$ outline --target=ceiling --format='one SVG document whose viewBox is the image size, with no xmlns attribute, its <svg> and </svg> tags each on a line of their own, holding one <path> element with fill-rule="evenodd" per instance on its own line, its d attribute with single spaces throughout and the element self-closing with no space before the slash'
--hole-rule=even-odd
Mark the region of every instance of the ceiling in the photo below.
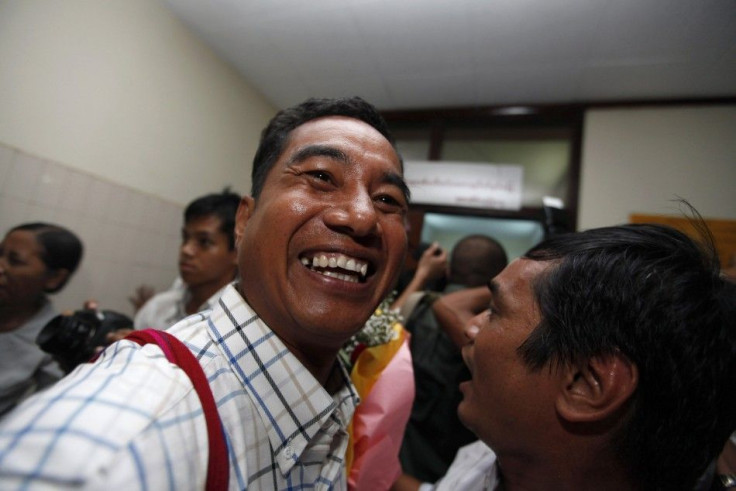
<svg viewBox="0 0 736 491">
<path fill-rule="evenodd" d="M 164 0 L 169 7 L 223 58 L 233 64 L 245 79 L 277 107 L 286 107 L 309 97 L 362 96 L 383 110 L 397 109 L 480 106 L 736 96 L 736 0 Z"/>
</svg>

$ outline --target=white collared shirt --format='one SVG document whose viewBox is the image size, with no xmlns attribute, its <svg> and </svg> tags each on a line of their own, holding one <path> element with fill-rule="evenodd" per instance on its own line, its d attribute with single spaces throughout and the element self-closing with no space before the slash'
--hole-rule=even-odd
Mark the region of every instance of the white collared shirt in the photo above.
<svg viewBox="0 0 736 491">
<path fill-rule="evenodd" d="M 493 491 L 499 484 L 499 479 L 495 454 L 483 441 L 479 440 L 459 449 L 455 458 L 444 477 L 434 484 L 423 483 L 419 491 Z"/>
<path fill-rule="evenodd" d="M 155 295 L 148 300 L 135 315 L 134 322 L 134 329 L 140 329 L 152 328 L 159 330 L 165 330 L 181 320 L 187 317 L 186 304 L 189 300 L 190 294 L 186 285 L 180 280 L 175 281 L 171 288 Z M 197 312 L 213 309 L 228 285 L 226 285 L 209 298 L 197 308 Z"/>
<path fill-rule="evenodd" d="M 5 488 L 84 487 L 90 489 L 153 489 L 198 490 L 204 487 L 207 465 L 207 430 L 198 397 L 184 372 L 170 364 L 156 345 L 139 346 L 128 340 L 111 345 L 96 363 L 82 365 L 51 389 L 27 401 L 6 419 L 0 429 L 0 480 Z M 347 426 L 359 400 L 343 368 L 344 386 L 331 396 L 250 308 L 233 287 L 228 286 L 214 310 L 189 317 L 168 330 L 189 346 L 200 362 L 208 378 L 224 426 L 230 459 L 230 489 L 270 490 L 292 488 L 345 489 L 344 457 L 348 442 Z"/>
</svg>

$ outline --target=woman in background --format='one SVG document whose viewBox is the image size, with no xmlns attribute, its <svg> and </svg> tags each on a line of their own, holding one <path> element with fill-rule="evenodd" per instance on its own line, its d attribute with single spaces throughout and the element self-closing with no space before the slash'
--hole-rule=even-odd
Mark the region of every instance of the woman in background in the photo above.
<svg viewBox="0 0 736 491">
<path fill-rule="evenodd" d="M 41 330 L 57 313 L 47 295 L 61 291 L 78 266 L 82 256 L 83 246 L 78 237 L 67 229 L 56 225 L 38 222 L 19 225 L 8 231 L 0 244 L 0 417 L 29 395 L 52 384 L 64 375 L 51 356 L 42 351 L 36 344 L 36 337 Z"/>
</svg>

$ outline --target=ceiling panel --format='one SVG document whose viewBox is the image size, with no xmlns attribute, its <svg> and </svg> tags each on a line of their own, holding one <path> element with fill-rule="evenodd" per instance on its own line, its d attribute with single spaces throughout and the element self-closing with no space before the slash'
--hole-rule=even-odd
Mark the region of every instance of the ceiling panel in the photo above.
<svg viewBox="0 0 736 491">
<path fill-rule="evenodd" d="M 164 0 L 167 5 L 221 57 L 234 65 L 248 82 L 280 108 L 312 96 L 362 95 L 382 109 L 514 104 L 681 97 L 736 96 L 736 3 L 732 0 L 409 0 L 267 0 Z"/>
</svg>

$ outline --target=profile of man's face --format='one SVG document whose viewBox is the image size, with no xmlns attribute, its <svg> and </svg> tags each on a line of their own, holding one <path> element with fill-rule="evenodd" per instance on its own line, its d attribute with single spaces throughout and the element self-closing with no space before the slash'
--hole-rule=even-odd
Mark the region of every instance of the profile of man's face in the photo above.
<svg viewBox="0 0 736 491">
<path fill-rule="evenodd" d="M 532 370 L 522 358 L 519 349 L 542 320 L 533 289 L 534 280 L 550 267 L 549 263 L 521 258 L 515 260 L 490 282 L 491 300 L 488 309 L 472 319 L 466 331 L 470 341 L 462 350 L 463 358 L 471 374 L 471 379 L 459 385 L 464 396 L 457 411 L 462 422 L 485 442 L 501 451 L 525 441 L 530 436 L 542 434 L 540 426 L 553 425 L 556 415 L 553 402 L 559 387 L 556 372 L 548 370 Z"/>
<path fill-rule="evenodd" d="M 404 221 L 408 206 L 399 158 L 392 146 L 382 135 L 368 124 L 352 118 L 330 116 L 309 121 L 293 130 L 283 151 L 268 173 L 258 202 L 246 196 L 241 204 L 236 225 L 241 279 L 241 292 L 258 314 L 293 349 L 338 349 L 350 335 L 362 327 L 377 305 L 391 290 L 404 259 L 407 243 Z"/>
<path fill-rule="evenodd" d="M 230 248 L 230 240 L 228 235 L 222 231 L 222 220 L 216 215 L 206 215 L 192 218 L 186 222 L 182 229 L 182 241 L 179 253 L 179 272 L 184 283 L 190 288 L 206 285 L 210 285 L 218 289 L 234 279 L 236 268 L 237 255 L 235 250 Z"/>
</svg>

